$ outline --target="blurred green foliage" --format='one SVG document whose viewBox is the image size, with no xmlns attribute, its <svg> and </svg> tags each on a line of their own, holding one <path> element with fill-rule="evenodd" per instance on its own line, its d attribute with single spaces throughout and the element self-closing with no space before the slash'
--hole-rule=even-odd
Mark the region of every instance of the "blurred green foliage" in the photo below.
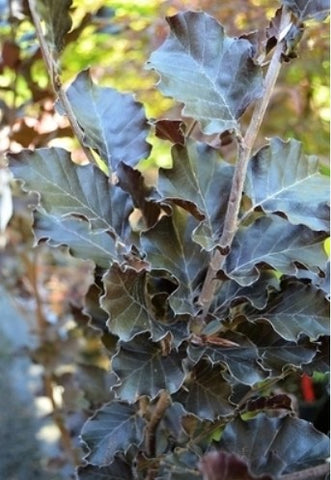
<svg viewBox="0 0 331 480">
<path fill-rule="evenodd" d="M 168 28 L 165 17 L 186 9 L 202 9 L 214 16 L 225 26 L 229 34 L 236 36 L 255 30 L 264 31 L 279 4 L 278 0 L 234 0 L 230 2 L 219 2 L 215 0 L 74 0 L 72 10 L 73 28 L 68 37 L 62 59 L 63 81 L 68 83 L 83 69 L 91 67 L 94 79 L 100 84 L 113 87 L 122 91 L 133 92 L 138 100 L 144 103 L 149 119 L 161 117 L 180 118 L 180 107 L 171 100 L 163 97 L 154 86 L 158 79 L 157 75 L 143 68 L 148 57 L 166 38 Z M 264 143 L 266 138 L 276 135 L 285 138 L 294 137 L 303 142 L 306 152 L 319 155 L 326 165 L 329 152 L 329 24 L 325 22 L 321 24 L 311 24 L 305 33 L 296 59 L 289 64 L 285 64 L 260 135 L 259 144 Z M 42 104 L 37 102 L 39 93 L 50 87 L 48 77 L 39 54 L 33 27 L 27 17 L 13 15 L 12 22 L 0 22 L 0 36 L 2 40 L 2 57 L 11 56 L 12 60 L 0 63 L 0 101 L 6 102 L 4 107 L 10 114 L 12 125 L 26 114 L 40 121 L 40 108 L 44 108 Z M 168 166 L 170 161 L 168 143 L 152 138 L 153 152 L 150 158 L 143 166 Z M 57 145 L 70 146 L 72 142 L 55 134 L 52 139 Z M 242 121 L 247 122 L 251 112 L 247 112 Z M 15 55 L 19 59 L 15 65 Z"/>
<path fill-rule="evenodd" d="M 236 0 L 231 2 L 201 1 L 164 1 L 160 0 L 142 1 L 105 1 L 91 2 L 87 0 L 75 0 L 74 5 L 77 9 L 73 16 L 81 19 L 84 11 L 96 10 L 101 6 L 111 8 L 113 16 L 109 20 L 106 28 L 97 30 L 92 26 L 87 26 L 83 31 L 77 44 L 72 43 L 67 46 L 64 56 L 64 79 L 69 80 L 80 70 L 90 66 L 99 82 L 124 91 L 133 91 L 144 104 L 149 117 L 172 114 L 173 101 L 163 98 L 154 87 L 157 77 L 152 73 L 144 70 L 144 64 L 151 52 L 161 44 L 168 31 L 164 17 L 182 9 L 202 9 L 219 19 L 231 34 L 238 35 L 257 29 L 263 30 L 279 5 L 278 1 L 249 0 Z M 322 25 L 312 23 L 307 30 L 300 46 L 298 58 L 285 66 L 279 81 L 261 135 L 267 137 L 275 135 L 285 138 L 294 137 L 303 142 L 306 151 L 328 158 L 329 146 L 329 26 L 327 22 Z"/>
</svg>

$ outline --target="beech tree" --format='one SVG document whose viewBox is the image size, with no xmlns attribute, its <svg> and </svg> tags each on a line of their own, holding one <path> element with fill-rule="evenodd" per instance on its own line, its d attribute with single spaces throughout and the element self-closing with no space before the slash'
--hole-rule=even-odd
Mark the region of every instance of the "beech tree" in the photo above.
<svg viewBox="0 0 331 480">
<path fill-rule="evenodd" d="M 282 0 L 264 35 L 246 34 L 233 38 L 217 20 L 202 11 L 186 11 L 167 18 L 169 33 L 163 44 L 153 52 L 145 66 L 160 75 L 156 88 L 182 105 L 179 118 L 147 119 L 144 107 L 133 95 L 96 84 L 89 70 L 80 71 L 67 89 L 62 85 L 60 64 L 64 38 L 71 29 L 70 0 L 28 0 L 44 63 L 51 79 L 58 112 L 67 117 L 88 162 L 84 166 L 73 162 L 69 151 L 55 147 L 8 153 L 8 166 L 30 202 L 36 243 L 46 242 L 53 247 L 66 246 L 72 256 L 94 263 L 94 278 L 86 294 L 84 310 L 77 312 L 77 323 L 83 315 L 100 336 L 110 358 L 109 395 L 83 425 L 81 437 L 86 454 L 76 473 L 78 480 L 119 479 L 285 480 L 327 478 L 329 449 L 328 437 L 297 415 L 291 397 L 274 389 L 292 373 L 307 374 L 323 370 L 328 339 L 328 258 L 325 250 L 329 221 L 328 199 L 329 185 L 316 156 L 306 155 L 299 140 L 272 137 L 256 150 L 256 140 L 267 111 L 282 64 L 294 60 L 307 22 L 324 20 L 328 14 L 327 0 Z M 160 168 L 155 185 L 148 184 L 138 164 L 152 153 L 147 136 L 152 134 L 171 144 L 171 168 Z M 227 141 L 236 146 L 235 163 L 224 160 L 217 145 Z M 248 128 L 241 125 L 241 117 L 251 107 Z"/>
</svg>

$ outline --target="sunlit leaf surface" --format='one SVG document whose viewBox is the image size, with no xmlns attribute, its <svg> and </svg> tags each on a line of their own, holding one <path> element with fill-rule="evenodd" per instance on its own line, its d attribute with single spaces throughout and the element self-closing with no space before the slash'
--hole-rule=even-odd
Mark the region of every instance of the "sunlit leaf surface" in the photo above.
<svg viewBox="0 0 331 480">
<path fill-rule="evenodd" d="M 72 83 L 67 91 L 68 97 L 80 125 L 84 132 L 85 144 L 91 148 L 96 150 L 111 171 L 116 171 L 119 162 L 123 162 L 134 167 L 141 159 L 149 157 L 150 145 L 145 141 L 149 130 L 143 107 L 139 102 L 135 101 L 132 95 L 121 93 L 115 89 L 97 86 L 92 80 L 88 70 L 81 72 Z"/>
<path fill-rule="evenodd" d="M 172 97 L 185 104 L 183 114 L 199 120 L 203 130 L 206 134 L 220 133 L 229 129 L 239 129 L 237 120 L 251 102 L 262 94 L 262 77 L 260 69 L 252 60 L 254 53 L 252 45 L 247 40 L 227 37 L 222 26 L 213 18 L 202 12 L 186 11 L 167 19 L 170 27 L 170 35 L 161 47 L 152 54 L 147 66 L 156 70 L 162 76 L 158 87 L 164 95 Z"/>
<path fill-rule="evenodd" d="M 47 240 L 50 245 L 54 246 L 67 245 L 73 255 L 83 259 L 87 259 L 91 260 L 103 268 L 108 268 L 113 260 L 118 258 L 116 243 L 110 234 L 102 230 L 92 230 L 87 222 L 78 218 L 69 217 L 65 218 L 61 218 L 39 212 L 35 212 L 34 216 L 35 220 L 34 226 L 34 230 L 37 240 Z"/>
<path fill-rule="evenodd" d="M 72 0 L 37 0 L 37 8 L 40 13 L 41 19 L 45 22 L 46 32 L 46 39 L 49 45 L 56 53 L 60 53 L 64 45 L 64 36 L 71 29 L 72 23 L 71 18 L 69 14 L 69 10 L 72 4 Z"/>
<path fill-rule="evenodd" d="M 283 4 L 289 8 L 302 22 L 309 19 L 314 19 L 320 21 L 326 18 L 329 13 L 330 5 L 328 0 L 281 0 Z"/>
<path fill-rule="evenodd" d="M 99 169 L 93 165 L 80 166 L 74 163 L 69 152 L 60 148 L 44 148 L 33 151 L 25 150 L 15 155 L 9 155 L 10 163 L 10 168 L 16 178 L 23 179 L 25 190 L 38 191 L 42 207 L 51 215 L 60 216 L 74 214 L 84 216 L 90 223 L 92 227 L 110 229 L 112 230 L 113 217 L 115 213 L 112 208 L 112 197 L 108 177 Z"/>
</svg>

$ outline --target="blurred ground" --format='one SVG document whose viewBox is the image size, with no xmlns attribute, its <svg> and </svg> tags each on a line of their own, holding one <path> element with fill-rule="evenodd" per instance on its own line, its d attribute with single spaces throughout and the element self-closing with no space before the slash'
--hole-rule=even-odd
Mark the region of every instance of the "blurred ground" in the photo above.
<svg viewBox="0 0 331 480">
<path fill-rule="evenodd" d="M 6 480 L 59 480 L 63 478 L 46 470 L 46 461 L 50 457 L 58 455 L 57 436 L 47 435 L 47 430 L 52 433 L 52 423 L 39 404 L 39 409 L 36 402 L 37 394 L 41 384 L 40 379 L 41 369 L 32 363 L 27 350 L 32 347 L 35 341 L 29 329 L 26 319 L 16 307 L 11 296 L 0 286 L 0 310 L 1 314 L 0 333 L 0 421 L 1 428 L 0 443 L 0 478 Z"/>
</svg>

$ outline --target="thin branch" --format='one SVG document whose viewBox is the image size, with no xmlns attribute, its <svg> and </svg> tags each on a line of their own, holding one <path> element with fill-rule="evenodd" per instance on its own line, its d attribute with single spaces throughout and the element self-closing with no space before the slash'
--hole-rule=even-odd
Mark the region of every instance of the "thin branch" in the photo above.
<svg viewBox="0 0 331 480">
<path fill-rule="evenodd" d="M 205 318 L 212 302 L 217 285 L 217 281 L 216 277 L 217 273 L 223 266 L 227 255 L 229 251 L 238 227 L 238 220 L 243 188 L 247 170 L 248 163 L 251 157 L 252 151 L 257 137 L 276 82 L 281 68 L 281 57 L 283 50 L 283 41 L 279 40 L 274 51 L 265 79 L 264 94 L 257 103 L 252 114 L 251 120 L 244 137 L 237 135 L 238 149 L 238 160 L 235 169 L 224 224 L 223 232 L 219 241 L 220 248 L 215 249 L 211 259 L 204 283 L 199 298 L 199 303 L 202 307 L 202 318 Z M 291 21 L 290 12 L 289 14 L 284 7 L 283 10 L 280 32 L 287 28 Z"/>
<path fill-rule="evenodd" d="M 13 129 L 16 118 L 16 112 L 17 96 L 18 72 L 16 67 L 14 70 L 14 78 L 12 82 L 11 89 L 12 93 L 11 112 L 9 118 L 9 126 L 10 130 L 9 135 L 10 141 L 13 135 Z M 10 23 L 10 33 L 11 39 L 14 44 L 16 43 L 16 32 L 17 30 L 12 20 Z M 14 19 L 12 0 L 9 0 L 9 18 Z"/>
<path fill-rule="evenodd" d="M 95 158 L 90 150 L 84 144 L 84 134 L 78 123 L 70 102 L 65 91 L 60 78 L 60 71 L 57 60 L 53 56 L 45 39 L 45 36 L 42 27 L 40 18 L 36 7 L 35 0 L 28 0 L 29 7 L 35 28 L 43 59 L 45 64 L 55 93 L 59 98 L 68 118 L 70 124 L 74 133 L 80 144 L 89 162 L 96 164 Z"/>
<path fill-rule="evenodd" d="M 330 465 L 329 463 L 325 463 L 296 472 L 284 475 L 280 477 L 280 480 L 311 480 L 326 475 L 330 472 Z"/>
<path fill-rule="evenodd" d="M 45 373 L 43 377 L 43 382 L 45 391 L 45 395 L 49 398 L 52 406 L 52 417 L 54 422 L 58 428 L 60 432 L 60 437 L 63 448 L 66 456 L 70 458 L 71 463 L 75 466 L 77 466 L 81 463 L 81 459 L 79 454 L 73 445 L 69 430 L 68 430 L 64 420 L 63 415 L 58 406 L 55 400 L 54 396 L 54 392 L 52 378 L 51 374 Z"/>
<path fill-rule="evenodd" d="M 46 318 L 44 314 L 43 306 L 43 302 L 39 292 L 39 283 L 38 278 L 39 266 L 38 262 L 39 258 L 39 250 L 32 251 L 33 259 L 31 260 L 28 254 L 24 253 L 21 254 L 21 258 L 25 266 L 26 270 L 26 274 L 30 284 L 31 292 L 34 296 L 35 302 L 36 315 L 35 316 L 37 324 L 38 332 L 41 342 L 45 341 L 47 329 L 49 325 Z"/>
<path fill-rule="evenodd" d="M 33 254 L 33 259 L 32 261 L 26 253 L 22 254 L 22 259 L 25 265 L 27 275 L 35 302 L 35 317 L 37 322 L 40 341 L 41 346 L 47 343 L 47 331 L 49 324 L 44 314 L 43 303 L 39 290 L 39 266 L 38 262 L 39 258 L 39 252 L 37 249 Z M 60 410 L 54 398 L 54 391 L 52 379 L 52 375 L 48 370 L 46 366 L 44 368 L 43 383 L 46 395 L 50 400 L 52 407 L 52 417 L 60 432 L 61 442 L 63 446 L 65 454 L 69 457 L 71 462 L 76 466 L 80 464 L 80 457 L 77 451 L 73 445 L 70 433 L 66 427 L 62 412 Z"/>
<path fill-rule="evenodd" d="M 155 436 L 157 427 L 162 419 L 166 409 L 170 406 L 170 398 L 168 393 L 166 390 L 162 390 L 160 394 L 159 398 L 151 415 L 151 417 L 146 428 L 145 447 L 146 452 L 149 457 L 155 456 Z"/>
</svg>

